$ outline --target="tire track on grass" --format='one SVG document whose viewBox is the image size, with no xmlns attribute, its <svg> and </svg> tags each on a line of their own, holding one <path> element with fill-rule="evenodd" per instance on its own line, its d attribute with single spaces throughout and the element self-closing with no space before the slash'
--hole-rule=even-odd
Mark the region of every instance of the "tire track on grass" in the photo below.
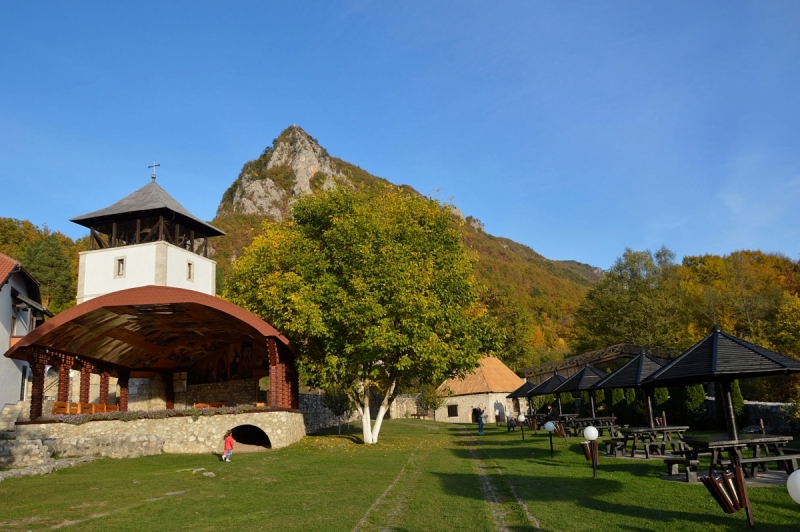
<svg viewBox="0 0 800 532">
<path fill-rule="evenodd" d="M 404 475 L 409 465 L 412 464 L 422 442 L 420 443 L 415 451 L 413 451 L 407 462 L 403 466 L 398 474 L 392 482 L 386 489 L 370 507 L 354 528 L 352 532 L 359 532 L 366 524 L 371 514 L 380 506 Z M 387 513 L 387 520 L 392 521 L 401 514 L 403 508 L 407 500 L 404 493 L 396 500 L 394 505 Z M 412 479 L 417 479 L 422 471 L 416 470 L 413 474 Z M 391 526 L 388 522 L 381 530 L 391 530 Z M 428 453 L 425 453 L 419 460 L 425 459 Z"/>
<path fill-rule="evenodd" d="M 485 500 L 490 506 L 492 518 L 495 524 L 495 528 L 500 532 L 508 532 L 509 529 L 506 523 L 507 511 L 502 504 L 496 488 L 492 482 L 490 475 L 484 471 L 490 467 L 497 470 L 504 478 L 514 498 L 522 509 L 526 517 L 530 523 L 536 530 L 540 530 L 540 524 L 530 511 L 527 505 L 519 496 L 515 487 L 503 473 L 501 466 L 489 455 L 490 460 L 494 463 L 494 467 L 485 465 L 484 462 L 480 457 L 477 448 L 477 439 L 472 435 L 468 434 L 465 428 L 461 427 L 462 432 L 469 443 L 468 448 L 470 456 L 475 463 L 475 468 L 478 473 L 481 483 L 481 490 L 483 491 Z"/>
</svg>

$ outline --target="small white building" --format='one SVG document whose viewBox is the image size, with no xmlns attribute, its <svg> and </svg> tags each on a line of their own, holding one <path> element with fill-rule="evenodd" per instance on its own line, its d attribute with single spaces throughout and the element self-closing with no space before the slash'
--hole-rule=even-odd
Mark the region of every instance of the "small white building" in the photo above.
<svg viewBox="0 0 800 532">
<path fill-rule="evenodd" d="M 461 379 L 450 379 L 444 382 L 438 389 L 439 393 L 448 397 L 443 406 L 436 411 L 436 420 L 457 423 L 468 423 L 477 421 L 474 417 L 474 411 L 479 405 L 483 404 L 484 422 L 493 422 L 499 419 L 504 421 L 506 414 L 513 411 L 512 399 L 506 397 L 526 381 L 517 375 L 498 359 L 494 357 L 485 357 L 480 362 L 479 367 Z"/>
<path fill-rule="evenodd" d="M 44 320 L 45 315 L 51 315 L 41 304 L 38 282 L 23 268 L 19 262 L 8 256 L 0 253 L 0 355 L 4 354 L 18 339 L 24 336 Z M 27 363 L 0 356 L 0 412 L 8 405 L 10 407 L 25 399 L 27 377 L 29 373 Z"/>
</svg>

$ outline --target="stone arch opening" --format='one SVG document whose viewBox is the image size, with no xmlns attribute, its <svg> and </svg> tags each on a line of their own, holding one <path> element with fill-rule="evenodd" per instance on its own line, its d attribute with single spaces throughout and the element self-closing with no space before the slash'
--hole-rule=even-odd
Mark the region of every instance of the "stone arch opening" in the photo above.
<svg viewBox="0 0 800 532">
<path fill-rule="evenodd" d="M 256 426 L 247 424 L 248 425 L 240 425 L 231 429 L 233 438 L 236 443 L 246 446 L 260 447 L 270 449 L 271 447 L 271 443 L 266 433 L 260 428 Z"/>
</svg>

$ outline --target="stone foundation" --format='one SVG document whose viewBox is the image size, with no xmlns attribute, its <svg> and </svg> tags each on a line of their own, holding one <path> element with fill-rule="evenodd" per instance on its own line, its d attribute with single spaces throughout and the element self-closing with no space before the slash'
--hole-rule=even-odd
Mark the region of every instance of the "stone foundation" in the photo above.
<svg viewBox="0 0 800 532">
<path fill-rule="evenodd" d="M 161 454 L 164 446 L 164 438 L 151 434 L 135 435 L 126 436 L 116 435 L 89 437 L 76 436 L 57 439 L 45 439 L 43 442 L 52 453 L 61 457 L 99 456 L 114 458 L 133 458 Z"/>
<path fill-rule="evenodd" d="M 64 423 L 35 422 L 17 425 L 16 432 L 18 440 L 56 440 L 68 438 L 91 438 L 121 436 L 147 437 L 151 435 L 163 439 L 163 453 L 205 453 L 222 450 L 224 433 L 228 430 L 241 425 L 253 425 L 264 431 L 268 437 L 272 448 L 282 448 L 302 439 L 306 432 L 302 413 L 295 410 L 276 411 L 199 416 L 196 420 L 190 416 L 161 419 L 140 419 L 132 421 L 107 420 L 99 421 L 92 421 L 79 425 Z"/>
<path fill-rule="evenodd" d="M 43 445 L 40 440 L 0 440 L 0 467 L 5 468 L 18 468 L 50 462 L 51 452 L 47 446 Z"/>
</svg>

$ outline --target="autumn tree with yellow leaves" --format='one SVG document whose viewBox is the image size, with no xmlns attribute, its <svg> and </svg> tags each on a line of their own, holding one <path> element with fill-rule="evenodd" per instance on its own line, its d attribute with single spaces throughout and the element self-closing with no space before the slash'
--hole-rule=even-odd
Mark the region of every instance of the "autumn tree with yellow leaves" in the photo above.
<svg viewBox="0 0 800 532">
<path fill-rule="evenodd" d="M 388 188 L 379 196 L 336 190 L 298 199 L 292 206 L 292 219 L 284 223 L 264 223 L 263 230 L 235 263 L 223 296 L 267 320 L 290 338 L 302 368 L 312 385 L 324 386 L 336 385 L 351 394 L 363 421 L 363 442 L 377 443 L 382 421 L 398 387 L 410 383 L 436 383 L 475 368 L 480 357 L 497 349 L 502 338 L 480 302 L 471 263 L 447 205 L 395 188 Z M 382 397 L 374 425 L 370 422 L 370 390 Z"/>
</svg>

